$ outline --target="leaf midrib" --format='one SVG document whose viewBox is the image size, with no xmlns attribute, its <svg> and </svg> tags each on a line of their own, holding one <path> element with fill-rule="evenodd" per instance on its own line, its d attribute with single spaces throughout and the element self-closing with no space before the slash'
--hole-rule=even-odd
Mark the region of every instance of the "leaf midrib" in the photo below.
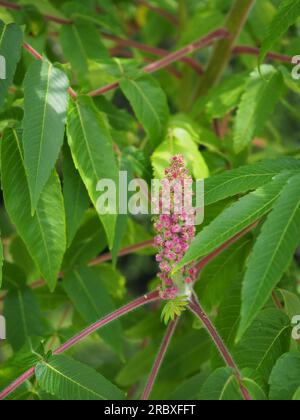
<svg viewBox="0 0 300 420">
<path fill-rule="evenodd" d="M 39 152 L 37 164 L 35 178 L 34 198 L 36 199 L 36 193 L 39 179 L 39 175 L 40 169 L 43 146 L 45 142 L 45 124 L 46 116 L 48 105 L 49 90 L 50 84 L 50 79 L 53 67 L 50 63 L 49 66 L 47 76 L 47 80 L 45 97 L 44 104 L 42 122 L 41 140 L 39 150 Z"/>
<path fill-rule="evenodd" d="M 51 370 L 55 373 L 63 378 L 68 381 L 76 385 L 89 393 L 101 398 L 101 400 L 105 400 L 106 399 L 105 397 L 90 389 L 78 382 L 68 376 L 67 376 L 62 372 L 60 371 L 50 364 L 45 362 L 42 364 Z"/>
<path fill-rule="evenodd" d="M 264 281 L 268 274 L 269 270 L 273 263 L 275 259 L 275 257 L 278 252 L 278 251 L 282 244 L 284 238 L 290 226 L 290 225 L 294 219 L 295 215 L 299 209 L 300 207 L 300 198 L 295 206 L 295 208 L 290 217 L 287 224 L 286 224 L 281 236 L 272 255 L 272 257 L 269 262 L 261 278 L 262 280 L 256 292 L 255 297 L 253 300 L 254 303 L 256 303 L 257 298 L 261 292 L 262 288 L 263 290 L 263 285 Z M 254 305 L 253 304 L 250 308 L 252 309 Z"/>
</svg>

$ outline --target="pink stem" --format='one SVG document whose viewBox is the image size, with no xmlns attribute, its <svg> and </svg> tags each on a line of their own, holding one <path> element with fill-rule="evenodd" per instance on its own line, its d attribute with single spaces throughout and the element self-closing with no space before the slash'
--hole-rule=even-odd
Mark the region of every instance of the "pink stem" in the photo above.
<svg viewBox="0 0 300 420">
<path fill-rule="evenodd" d="M 242 394 L 245 400 L 251 401 L 252 399 L 247 390 L 244 386 L 242 381 L 242 377 L 240 372 L 228 349 L 221 338 L 213 324 L 208 317 L 195 298 L 189 303 L 189 308 L 194 315 L 201 320 L 206 329 L 214 342 L 220 354 L 229 368 L 233 369 L 240 388 Z"/>
<path fill-rule="evenodd" d="M 178 323 L 179 318 L 169 324 L 165 335 L 162 342 L 159 352 L 155 361 L 147 383 L 145 389 L 141 398 L 141 400 L 148 400 L 153 388 L 155 382 L 158 376 L 159 371 L 166 355 L 168 349 Z"/>
<path fill-rule="evenodd" d="M 37 52 L 32 46 L 27 43 L 24 43 L 23 46 L 23 48 L 29 52 L 35 59 L 42 61 L 44 61 L 44 57 Z M 74 98 L 77 98 L 78 95 L 77 94 L 74 90 L 73 88 L 69 87 L 68 90 L 69 94 Z"/>
<path fill-rule="evenodd" d="M 35 371 L 35 367 L 32 367 L 15 381 L 8 387 L 5 390 L 0 393 L 0 400 L 3 400 L 13 392 L 25 382 L 31 378 L 34 375 Z"/>
<path fill-rule="evenodd" d="M 112 322 L 133 311 L 140 307 L 155 301 L 159 300 L 159 291 L 155 291 L 141 297 L 110 314 L 105 317 L 101 320 L 92 325 L 83 331 L 79 334 L 75 336 L 57 349 L 54 353 L 54 355 L 58 355 L 68 350 L 77 344 L 85 338 Z M 0 393 L 0 400 L 4 399 L 8 396 L 14 391 L 21 385 L 33 376 L 35 372 L 35 367 L 32 367 L 8 387 Z"/>
<path fill-rule="evenodd" d="M 151 240 L 147 241 L 125 248 L 119 252 L 118 256 L 121 257 L 134 253 L 149 247 L 153 247 L 154 243 L 152 238 Z M 88 264 L 90 267 L 98 265 L 105 262 L 113 260 L 112 259 L 112 255 L 111 253 L 107 253 L 93 260 Z"/>
<path fill-rule="evenodd" d="M 23 48 L 29 52 L 35 59 L 42 61 L 44 61 L 44 57 L 37 52 L 32 46 L 27 43 L 24 43 L 23 46 Z"/>
<path fill-rule="evenodd" d="M 227 30 L 221 28 L 211 33 L 205 37 L 200 39 L 177 51 L 168 55 L 162 59 L 150 64 L 143 68 L 145 72 L 150 74 L 158 71 L 167 67 L 173 63 L 182 60 L 186 56 L 198 50 L 208 46 L 217 40 L 226 38 L 230 35 Z M 110 91 L 114 90 L 119 87 L 119 83 L 115 82 L 95 90 L 88 94 L 92 97 L 99 96 Z"/>
<path fill-rule="evenodd" d="M 121 46 L 134 48 L 143 52 L 162 57 L 168 56 L 169 55 L 168 51 L 162 49 L 149 46 L 141 43 L 134 40 L 126 39 L 121 38 L 116 36 L 103 33 L 102 36 L 104 38 L 115 42 Z M 199 74 L 203 74 L 204 70 L 202 66 L 198 61 L 188 57 L 183 57 L 180 61 L 187 64 L 191 67 Z"/>
</svg>

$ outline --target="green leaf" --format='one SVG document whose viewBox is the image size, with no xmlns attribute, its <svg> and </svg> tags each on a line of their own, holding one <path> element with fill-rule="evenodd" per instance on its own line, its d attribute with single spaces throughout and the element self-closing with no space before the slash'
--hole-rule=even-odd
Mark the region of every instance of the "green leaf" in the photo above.
<svg viewBox="0 0 300 420">
<path fill-rule="evenodd" d="M 239 168 L 228 171 L 205 180 L 205 205 L 207 206 L 216 202 L 235 195 L 248 192 L 248 191 L 256 189 L 272 181 L 273 178 L 281 172 L 287 170 L 291 171 L 296 170 L 300 170 L 300 161 L 295 159 L 287 158 L 281 158 L 274 160 L 266 160 L 255 164 L 243 166 Z"/>
<path fill-rule="evenodd" d="M 37 301 L 32 291 L 28 288 L 24 286 L 23 288 L 9 290 L 4 302 L 4 314 L 7 325 L 7 339 L 15 351 L 19 350 L 25 343 L 28 338 L 34 336 L 43 336 L 44 332 L 42 321 L 42 315 Z"/>
<path fill-rule="evenodd" d="M 3 57 L 5 61 L 4 64 L 1 60 L 0 95 L 0 109 L 3 105 L 9 88 L 12 84 L 17 65 L 20 59 L 23 39 L 23 35 L 21 30 L 16 24 L 12 23 L 7 25 L 0 20 L 0 57 Z M 2 65 L 3 64 L 5 65 L 5 77 L 4 77 Z"/>
<path fill-rule="evenodd" d="M 167 399 L 176 401 L 177 400 L 187 400 L 185 401 L 198 399 L 201 387 L 202 387 L 204 382 L 207 378 L 207 373 L 208 372 L 204 371 L 198 374 L 193 376 L 182 383 L 167 397 L 169 398 Z"/>
<path fill-rule="evenodd" d="M 40 272 L 47 282 L 52 292 L 56 285 L 66 245 L 65 228 L 65 215 L 61 190 L 60 182 L 56 173 L 53 173 L 46 185 L 40 199 L 34 217 L 31 216 L 31 205 L 30 198 L 23 161 L 22 143 L 20 131 L 12 130 L 6 130 L 2 143 L 1 157 L 2 161 L 1 167 L 2 171 L 2 185 L 6 208 L 12 221 L 15 225 L 18 232 L 25 244 L 31 256 L 37 265 Z"/>
<path fill-rule="evenodd" d="M 273 369 L 269 380 L 270 390 L 270 400 L 291 400 L 296 392 L 300 385 L 300 353 L 287 353 L 282 356 L 277 362 Z"/>
<path fill-rule="evenodd" d="M 261 311 L 241 340 L 233 350 L 233 357 L 240 368 L 249 368 L 253 369 L 258 373 L 266 380 L 268 379 L 272 369 L 278 358 L 283 354 L 288 351 L 291 339 L 291 332 L 290 321 L 285 314 L 272 308 Z"/>
<path fill-rule="evenodd" d="M 165 305 L 162 311 L 161 318 L 166 325 L 170 322 L 168 321 L 174 321 L 176 317 L 180 317 L 183 311 L 184 312 L 185 311 L 188 305 L 188 300 L 182 297 L 180 297 L 173 300 L 169 300 Z"/>
<path fill-rule="evenodd" d="M 234 137 L 233 141 L 234 145 L 234 151 L 238 153 L 242 152 L 246 147 L 250 145 L 255 136 L 263 129 L 265 124 L 271 115 L 283 91 L 284 84 L 282 74 L 274 69 L 272 66 L 265 65 L 261 68 L 262 76 L 258 70 L 256 70 L 251 74 L 249 81 L 246 86 L 244 95 L 243 95 L 240 103 L 235 121 L 234 130 Z"/>
<path fill-rule="evenodd" d="M 83 218 L 85 212 L 88 208 L 90 203 L 88 194 L 78 172 L 74 166 L 70 153 L 67 147 L 64 148 L 64 156 L 62 168 L 63 172 L 63 189 L 64 201 L 66 216 L 66 220 L 67 242 L 68 246 L 71 244 Z"/>
<path fill-rule="evenodd" d="M 214 307 L 220 304 L 226 294 L 232 283 L 237 277 L 239 273 L 243 272 L 245 261 L 249 254 L 251 243 L 251 236 L 246 236 L 223 252 L 217 257 L 206 267 L 201 271 L 201 281 L 197 282 L 195 286 L 195 290 L 202 304 L 205 308 L 210 310 Z"/>
<path fill-rule="evenodd" d="M 125 399 L 125 395 L 119 389 L 100 374 L 91 368 L 68 357 L 60 355 L 51 357 L 48 361 L 43 361 L 37 365 L 35 371 L 38 384 L 44 391 L 62 400 L 121 400 Z"/>
<path fill-rule="evenodd" d="M 102 264 L 93 268 L 101 282 L 112 297 L 116 299 L 124 299 L 126 291 L 126 280 L 124 276 L 116 269 L 110 264 Z"/>
<path fill-rule="evenodd" d="M 202 230 L 196 237 L 192 243 L 188 251 L 183 259 L 176 268 L 177 271 L 189 263 L 197 260 L 207 255 L 215 250 L 231 238 L 256 221 L 269 212 L 278 198 L 282 189 L 290 177 L 290 173 L 279 175 L 270 183 L 245 196 L 228 208 L 209 225 Z"/>
<path fill-rule="evenodd" d="M 71 63 L 74 72 L 80 79 L 84 83 L 88 81 L 89 75 L 89 61 L 100 61 L 104 59 L 108 59 L 109 55 L 105 47 L 100 40 L 100 35 L 95 26 L 89 23 L 77 22 L 71 25 L 62 25 L 60 32 L 60 40 L 66 60 Z"/>
<path fill-rule="evenodd" d="M 241 97 L 244 92 L 247 79 L 248 79 L 248 73 L 241 73 L 224 80 L 221 84 L 216 87 L 212 88 L 208 95 L 199 99 L 194 106 L 193 113 L 197 116 L 203 109 L 210 119 L 219 118 L 223 117 L 230 112 L 235 109 L 238 105 Z"/>
<path fill-rule="evenodd" d="M 296 175 L 288 181 L 267 220 L 263 226 L 261 233 L 254 247 L 253 252 L 248 264 L 248 268 L 245 277 L 243 286 L 242 299 L 241 322 L 239 330 L 239 339 L 253 320 L 259 311 L 268 300 L 273 290 L 287 269 L 291 261 L 295 251 L 300 241 L 300 175 Z"/>
<path fill-rule="evenodd" d="M 234 375 L 232 370 L 228 368 L 220 368 L 211 374 L 206 381 L 202 387 L 199 397 L 200 400 L 214 401 L 221 400 L 243 400 L 243 398 L 238 387 L 237 379 Z"/>
<path fill-rule="evenodd" d="M 195 179 L 203 179 L 209 177 L 209 170 L 205 161 L 197 145 L 193 140 L 191 134 L 186 129 L 178 127 L 174 127 L 169 130 L 167 139 L 158 146 L 154 152 L 151 159 L 154 170 L 155 177 L 162 179 L 165 175 L 165 169 L 169 167 L 171 158 L 175 155 L 180 154 L 184 156 L 186 164 Z"/>
<path fill-rule="evenodd" d="M 107 123 L 100 112 L 96 108 L 90 98 L 81 96 L 71 105 L 68 117 L 68 139 L 75 165 L 79 172 L 93 203 L 96 209 L 99 196 L 97 189 L 98 182 L 102 179 L 108 179 L 114 181 L 117 190 L 118 182 L 118 168 L 114 154 L 112 140 Z M 115 230 L 117 218 L 116 214 L 99 215 L 106 232 L 110 248 L 113 246 L 115 235 Z"/>
<path fill-rule="evenodd" d="M 83 219 L 82 223 L 73 240 L 64 257 L 63 266 L 65 268 L 72 268 L 84 265 L 101 253 L 107 246 L 106 236 L 102 225 L 97 214 L 96 214 L 94 210 L 88 210 Z"/>
<path fill-rule="evenodd" d="M 293 398 L 294 401 L 300 401 L 300 386 L 294 395 Z"/>
<path fill-rule="evenodd" d="M 298 316 L 300 313 L 300 299 L 297 295 L 286 290 L 280 289 L 278 291 L 282 296 L 284 301 L 284 305 L 285 311 L 291 320 L 294 316 Z"/>
<path fill-rule="evenodd" d="M 24 107 L 23 136 L 24 158 L 25 169 L 27 174 L 32 206 L 32 210 L 35 211 L 42 192 L 52 172 L 59 154 L 63 142 L 68 102 L 68 95 L 67 91 L 69 84 L 68 80 L 65 74 L 48 62 L 37 61 L 32 63 L 26 75 L 24 86 Z"/>
<path fill-rule="evenodd" d="M 116 309 L 114 304 L 111 298 L 107 292 L 96 272 L 89 268 L 83 268 L 66 273 L 64 279 L 64 287 L 69 297 L 80 314 L 87 323 L 87 325 L 91 325 Z M 118 320 L 111 325 L 100 330 L 99 335 L 120 355 L 122 355 L 123 348 L 122 331 L 121 325 Z"/>
<path fill-rule="evenodd" d="M 2 274 L 2 270 L 4 261 L 3 252 L 3 247 L 1 239 L 0 240 L 0 288 L 1 290 L 3 277 Z"/>
<path fill-rule="evenodd" d="M 170 380 L 180 380 L 189 378 L 193 374 L 198 373 L 201 365 L 208 360 L 211 346 L 211 340 L 204 330 L 200 331 L 193 330 L 181 335 L 176 335 L 172 341 L 170 347 L 160 371 L 160 378 Z M 116 379 L 118 384 L 122 386 L 129 386 L 134 384 L 147 377 L 152 366 L 158 350 L 160 342 L 160 334 L 155 334 L 157 339 L 146 347 L 142 349 L 132 357 L 128 361 L 119 373 Z M 193 343 L 193 345 L 187 345 L 187 343 Z"/>
<path fill-rule="evenodd" d="M 300 0 L 282 0 L 279 4 L 277 12 L 269 27 L 268 34 L 263 41 L 261 48 L 259 60 L 260 65 L 262 63 L 266 55 L 271 49 L 283 36 L 287 31 L 297 20 L 300 15 Z"/>
<path fill-rule="evenodd" d="M 129 101 L 139 121 L 145 129 L 148 135 L 152 149 L 159 144 L 166 132 L 169 113 L 166 95 L 154 78 L 148 75 L 145 75 L 136 80 L 126 78 L 120 81 L 120 86 L 124 94 Z"/>
<path fill-rule="evenodd" d="M 242 275 L 237 276 L 233 277 L 234 281 L 232 285 L 224 293 L 224 298 L 221 303 L 218 310 L 218 314 L 216 318 L 214 323 L 217 330 L 230 352 L 233 348 L 235 343 L 235 339 L 238 328 L 240 318 L 241 296 L 242 279 Z M 214 346 L 212 349 L 212 356 L 211 356 L 213 368 L 218 368 L 223 366 L 224 362 L 219 353 L 218 349 Z"/>
</svg>

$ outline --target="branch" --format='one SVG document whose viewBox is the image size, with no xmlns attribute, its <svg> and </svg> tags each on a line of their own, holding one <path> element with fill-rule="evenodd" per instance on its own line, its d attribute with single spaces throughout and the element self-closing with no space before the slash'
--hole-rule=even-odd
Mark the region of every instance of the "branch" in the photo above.
<svg viewBox="0 0 300 420">
<path fill-rule="evenodd" d="M 196 266 L 196 267 L 198 271 L 199 272 L 207 266 L 211 261 L 217 257 L 224 251 L 239 240 L 240 239 L 257 227 L 260 222 L 261 221 L 258 221 L 243 230 L 236 235 L 225 243 L 199 262 Z"/>
<path fill-rule="evenodd" d="M 104 33 L 102 33 L 103 38 L 115 42 L 121 46 L 133 48 L 143 52 L 151 54 L 156 56 L 165 57 L 169 55 L 169 52 L 163 49 L 159 48 L 152 47 L 134 40 L 121 38 L 117 36 Z M 198 61 L 188 57 L 185 57 L 178 61 L 180 61 L 187 64 L 197 72 L 197 73 L 202 75 L 204 72 L 202 65 Z"/>
<path fill-rule="evenodd" d="M 210 45 L 216 41 L 222 39 L 226 38 L 230 35 L 226 29 L 221 28 L 196 41 L 177 51 L 173 53 L 168 54 L 166 57 L 147 66 L 143 69 L 146 73 L 151 74 L 167 67 L 173 63 L 181 60 L 188 55 L 193 53 L 198 50 L 206 47 Z M 100 88 L 89 93 L 89 96 L 96 97 L 94 96 L 99 96 L 110 91 L 114 90 L 119 87 L 119 83 L 116 82 Z"/>
<path fill-rule="evenodd" d="M 247 390 L 244 386 L 242 381 L 242 377 L 240 372 L 228 349 L 212 323 L 200 305 L 195 298 L 189 303 L 189 308 L 196 317 L 200 319 L 210 336 L 214 342 L 220 354 L 224 360 L 227 366 L 233 370 L 239 385 L 242 394 L 245 400 L 251 400 L 251 396 L 249 394 Z"/>
<path fill-rule="evenodd" d="M 42 61 L 44 61 L 44 57 L 37 52 L 30 44 L 26 43 L 24 43 L 23 46 L 23 48 L 27 51 L 36 59 Z M 69 93 L 71 97 L 76 98 L 77 98 L 78 95 L 77 94 L 73 89 L 74 88 L 69 87 L 68 90 Z"/>
<path fill-rule="evenodd" d="M 43 16 L 45 20 L 54 22 L 60 24 L 71 24 L 74 22 L 71 20 L 58 17 L 46 14 L 43 15 Z M 5 7 L 5 8 L 17 11 L 19 11 L 23 9 L 23 6 L 13 3 L 5 1 L 0 1 L 0 6 Z"/>
<path fill-rule="evenodd" d="M 260 49 L 255 47 L 247 46 L 237 46 L 233 49 L 232 53 L 236 55 L 250 55 L 259 56 L 260 53 Z M 266 58 L 277 61 L 291 64 L 292 58 L 290 56 L 277 53 L 273 52 L 271 52 L 266 55 Z"/>
<path fill-rule="evenodd" d="M 196 267 L 199 272 L 207 266 L 212 260 L 218 256 L 225 250 L 255 228 L 259 223 L 261 221 L 257 221 L 257 222 L 251 225 L 233 237 L 220 247 L 196 264 Z M 153 239 L 131 246 L 125 248 L 121 250 L 118 254 L 119 258 L 139 251 L 149 247 L 153 246 Z M 112 260 L 112 253 L 107 253 L 90 261 L 88 264 L 89 267 L 93 267 Z M 45 279 L 39 279 L 29 285 L 32 289 L 36 289 L 42 287 L 46 285 Z M 6 291 L 3 291 L 0 297 L 0 303 L 4 299 L 6 295 Z M 59 277 L 63 277 L 64 273 L 59 273 Z"/>
<path fill-rule="evenodd" d="M 127 247 L 123 249 L 118 253 L 118 257 L 122 257 L 139 251 L 153 246 L 153 239 Z M 93 267 L 112 260 L 112 255 L 111 253 L 107 253 L 90 261 L 88 264 L 89 267 Z M 44 279 L 39 279 L 30 284 L 30 288 L 35 289 L 42 287 L 46 285 L 46 283 Z M 6 291 L 3 291 L 0 295 L 0 302 L 4 299 L 6 295 Z M 59 272 L 59 278 L 61 278 L 65 275 L 62 271 L 60 274 Z"/>
<path fill-rule="evenodd" d="M 204 77 L 200 84 L 199 89 L 197 89 L 197 97 L 206 95 L 210 88 L 217 84 L 224 72 L 230 60 L 233 47 L 241 32 L 246 22 L 248 16 L 256 0 L 235 0 L 228 16 L 225 26 L 229 32 L 230 36 L 217 43 L 210 60 Z"/>
<path fill-rule="evenodd" d="M 155 301 L 159 300 L 159 292 L 155 291 L 141 297 L 108 315 L 99 321 L 89 327 L 71 339 L 54 351 L 53 355 L 58 355 L 63 353 L 71 348 L 77 344 L 84 339 L 105 326 L 127 314 L 145 305 Z M 19 387 L 21 385 L 28 380 L 34 375 L 35 371 L 35 367 L 32 367 L 15 381 L 8 387 L 0 393 L 0 400 L 3 400 Z"/>
<path fill-rule="evenodd" d="M 160 369 L 165 357 L 174 334 L 176 328 L 178 324 L 179 318 L 173 321 L 168 325 L 166 333 L 161 344 L 161 346 L 155 361 L 147 383 L 145 389 L 141 398 L 141 400 L 148 400 L 153 388 L 155 382 L 158 376 Z"/>
<path fill-rule="evenodd" d="M 164 9 L 161 8 L 153 5 L 149 2 L 145 0 L 136 0 L 136 3 L 146 7 L 150 10 L 166 19 L 167 20 L 176 27 L 178 24 L 179 23 L 177 18 L 173 15 Z"/>
</svg>

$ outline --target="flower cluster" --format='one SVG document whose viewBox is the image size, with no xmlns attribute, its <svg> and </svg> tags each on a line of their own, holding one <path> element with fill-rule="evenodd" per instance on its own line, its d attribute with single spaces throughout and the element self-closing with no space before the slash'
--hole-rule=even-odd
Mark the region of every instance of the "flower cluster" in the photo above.
<svg viewBox="0 0 300 420">
<path fill-rule="evenodd" d="M 168 214 L 162 213 L 155 221 L 154 225 L 157 232 L 155 239 L 155 245 L 158 250 L 156 259 L 159 264 L 160 271 L 159 276 L 162 281 L 161 292 L 162 299 L 167 300 L 175 299 L 178 297 L 189 297 L 197 274 L 195 268 L 191 266 L 185 267 L 173 276 L 171 273 L 177 265 L 183 258 L 195 236 L 194 213 L 191 208 L 186 209 L 185 205 L 188 200 L 193 194 L 191 190 L 188 193 L 188 197 L 185 190 L 184 196 L 177 194 L 178 188 L 182 191 L 188 184 L 192 186 L 192 180 L 185 166 L 183 157 L 180 154 L 171 158 L 170 167 L 165 170 L 166 177 L 162 182 L 162 197 L 166 193 L 165 188 L 168 188 L 170 208 Z M 159 206 L 163 207 L 162 199 Z"/>
</svg>

